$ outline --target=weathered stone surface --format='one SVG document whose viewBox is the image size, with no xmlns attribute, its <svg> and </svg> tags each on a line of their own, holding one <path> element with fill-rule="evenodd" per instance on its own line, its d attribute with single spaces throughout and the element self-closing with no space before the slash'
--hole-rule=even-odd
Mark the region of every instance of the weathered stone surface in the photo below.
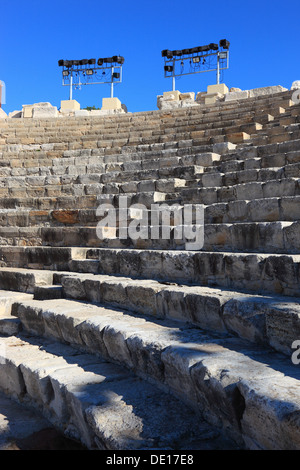
<svg viewBox="0 0 300 470">
<path fill-rule="evenodd" d="M 284 91 L 287 91 L 287 89 L 279 85 L 275 86 L 273 86 L 257 88 L 249 90 L 249 98 L 263 95 L 267 95 L 276 93 L 280 93 Z"/>
<path fill-rule="evenodd" d="M 300 80 L 297 80 L 293 82 L 291 86 L 291 90 L 295 90 L 300 88 Z"/>
<path fill-rule="evenodd" d="M 250 94 L 249 90 L 242 91 L 235 90 L 237 91 L 230 91 L 230 92 L 225 94 L 225 102 L 227 102 L 239 100 L 243 100 L 248 98 Z"/>
<path fill-rule="evenodd" d="M 0 145 L 0 286 L 0 320 L 1 344 L 0 385 L 10 394 L 24 403 L 38 405 L 43 413 L 69 435 L 84 442 L 89 448 L 117 449 L 182 447 L 196 444 L 192 435 L 183 440 L 186 430 L 197 426 L 186 403 L 212 423 L 213 431 L 207 447 L 223 445 L 216 435 L 222 428 L 238 447 L 273 449 L 299 448 L 299 376 L 294 348 L 299 340 L 299 287 L 300 283 L 299 232 L 300 213 L 298 208 L 300 147 L 298 109 L 291 97 L 297 88 L 268 87 L 246 91 L 214 87 L 213 92 L 226 92 L 224 101 L 203 92 L 197 94 L 170 92 L 158 97 L 159 111 L 98 115 L 85 112 L 56 119 L 2 119 Z M 119 223 L 109 228 L 114 238 L 97 236 L 97 207 L 102 203 L 111 204 L 119 217 L 120 196 L 126 196 L 130 209 L 124 220 L 137 222 L 142 209 L 132 204 L 145 204 L 148 218 L 153 203 L 169 204 L 170 221 L 164 221 L 170 237 L 153 239 L 152 229 L 158 229 L 158 221 L 143 221 L 140 228 L 147 237 L 119 239 Z M 187 234 L 177 237 L 172 204 L 183 208 L 185 204 L 204 204 L 204 245 L 186 244 Z M 26 117 L 52 108 L 49 102 L 23 107 Z M 66 352 L 66 343 L 76 346 L 75 352 Z M 26 332 L 27 340 L 21 345 L 20 331 Z M 202 421 L 198 434 L 203 449 Z M 146 388 L 154 380 L 160 389 Z M 47 338 L 56 338 L 62 345 L 55 345 Z M 185 228 L 190 225 L 185 221 L 178 226 Z"/>
</svg>

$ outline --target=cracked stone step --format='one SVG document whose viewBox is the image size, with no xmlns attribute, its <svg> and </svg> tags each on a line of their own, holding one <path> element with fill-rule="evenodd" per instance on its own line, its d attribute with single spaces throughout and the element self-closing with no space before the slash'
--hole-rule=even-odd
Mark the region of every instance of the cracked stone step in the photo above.
<svg viewBox="0 0 300 470">
<path fill-rule="evenodd" d="M 100 354 L 106 359 L 122 365 L 142 377 L 148 377 L 171 389 L 176 396 L 191 404 L 211 423 L 218 427 L 226 427 L 231 437 L 242 438 L 249 448 L 295 449 L 299 447 L 300 434 L 295 424 L 298 420 L 300 403 L 297 391 L 299 384 L 299 368 L 292 364 L 290 359 L 235 338 L 215 334 L 211 335 L 196 329 L 175 325 L 170 321 L 152 321 L 120 310 L 115 310 L 68 300 L 41 301 L 19 302 L 16 312 L 24 327 L 32 334 L 49 336 L 63 342 L 67 341 L 82 348 L 85 352 Z M 26 368 L 23 353 L 21 371 Z"/>
<path fill-rule="evenodd" d="M 138 223 L 138 230 L 134 224 L 132 231 L 130 225 L 135 221 L 129 221 L 128 226 L 128 238 L 120 237 L 120 229 L 114 226 L 96 227 L 97 226 L 41 227 L 36 235 L 42 240 L 40 244 L 51 246 L 71 246 L 119 248 L 155 249 L 172 250 L 180 249 L 209 251 L 263 253 L 298 254 L 300 249 L 299 240 L 300 223 L 288 221 L 260 222 L 243 222 L 210 224 L 208 223 L 187 225 L 183 224 L 173 225 L 164 224 L 158 225 L 143 225 L 142 221 Z M 0 234 L 4 239 L 6 228 L 0 228 Z"/>
<path fill-rule="evenodd" d="M 9 398 L 0 392 L 0 450 L 84 450 L 85 448 L 74 441 L 65 437 L 53 427 L 51 423 L 35 410 L 27 408 Z"/>
<path fill-rule="evenodd" d="M 186 286 L 152 280 L 138 279 L 133 279 L 129 277 L 81 274 L 77 273 L 62 274 L 60 279 L 63 293 L 63 297 L 119 307 L 136 313 L 150 315 L 160 319 L 170 319 L 184 321 L 211 331 L 227 332 L 256 343 L 268 345 L 280 352 L 290 356 L 293 352 L 292 345 L 300 336 L 300 323 L 299 319 L 300 305 L 294 298 L 275 296 L 266 296 L 201 286 Z"/>
<path fill-rule="evenodd" d="M 66 436 L 84 444 L 88 449 L 119 450 L 164 448 L 180 450 L 181 446 L 193 449 L 209 447 L 222 447 L 222 439 L 218 429 L 207 424 L 191 409 L 166 392 L 137 377 L 119 365 L 112 364 L 101 358 L 82 353 L 73 348 L 47 340 L 35 339 L 23 336 L 0 339 L 1 352 L 0 369 L 0 389 L 23 404 L 37 409 L 54 425 L 58 427 Z M 224 446 L 227 439 L 223 439 Z"/>
<path fill-rule="evenodd" d="M 224 252 L 183 251 L 124 249 L 96 248 L 87 251 L 87 259 L 71 260 L 68 265 L 70 271 L 98 274 L 117 274 L 125 276 L 162 280 L 172 282 L 189 283 L 212 287 L 231 288 L 250 292 L 279 294 L 299 297 L 300 273 L 300 256 L 295 254 L 236 253 Z"/>
<path fill-rule="evenodd" d="M 15 302 L 23 300 L 29 300 L 33 298 L 33 295 L 24 293 L 2 290 L 0 290 L 0 335 L 11 336 L 17 334 L 21 328 L 21 324 L 18 319 L 14 316 L 12 316 L 13 306 Z"/>
</svg>

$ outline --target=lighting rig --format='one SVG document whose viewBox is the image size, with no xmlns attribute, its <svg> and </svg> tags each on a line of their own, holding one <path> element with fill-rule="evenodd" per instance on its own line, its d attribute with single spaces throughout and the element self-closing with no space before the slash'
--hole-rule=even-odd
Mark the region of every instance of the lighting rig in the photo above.
<svg viewBox="0 0 300 470">
<path fill-rule="evenodd" d="M 229 50 L 230 42 L 225 39 L 221 39 L 218 44 L 214 43 L 189 49 L 175 50 L 172 51 L 167 49 L 161 52 L 165 64 L 164 67 L 164 75 L 166 79 L 172 77 L 173 92 L 175 89 L 175 77 L 193 74 L 213 71 L 217 71 L 217 84 L 220 84 L 220 71 L 229 68 Z M 188 68 L 186 68 L 186 63 L 188 64 Z"/>
<path fill-rule="evenodd" d="M 111 88 L 111 99 L 113 96 L 113 90 L 114 84 L 121 83 L 122 81 L 122 66 L 124 63 L 124 57 L 120 56 L 115 56 L 107 58 L 99 58 L 96 63 L 96 59 L 68 60 L 59 60 L 58 64 L 62 69 L 62 86 L 70 86 L 70 95 L 69 99 L 72 100 L 72 92 L 73 86 L 77 88 L 82 85 L 99 84 L 110 84 Z"/>
</svg>

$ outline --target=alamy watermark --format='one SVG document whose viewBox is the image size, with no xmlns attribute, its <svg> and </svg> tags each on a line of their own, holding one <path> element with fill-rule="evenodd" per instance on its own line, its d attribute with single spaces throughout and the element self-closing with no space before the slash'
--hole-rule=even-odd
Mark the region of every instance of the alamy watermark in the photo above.
<svg viewBox="0 0 300 470">
<path fill-rule="evenodd" d="M 291 359 L 293 364 L 295 365 L 299 365 L 300 363 L 300 340 L 295 340 L 292 344 L 291 348 L 296 350 L 292 353 Z"/>
<path fill-rule="evenodd" d="M 96 232 L 99 239 L 116 238 L 123 240 L 127 239 L 136 240 L 141 239 L 145 240 L 149 239 L 154 240 L 168 240 L 172 239 L 182 241 L 185 245 L 185 249 L 190 250 L 200 250 L 204 244 L 204 206 L 200 204 L 189 204 L 181 205 L 177 204 L 169 205 L 165 203 L 157 204 L 159 203 L 151 204 L 150 210 L 143 204 L 138 203 L 128 206 L 128 200 L 127 196 L 120 196 L 119 201 L 119 205 L 117 208 L 111 204 L 104 203 L 99 205 L 96 212 L 96 217 L 104 217 L 97 223 Z"/>
</svg>

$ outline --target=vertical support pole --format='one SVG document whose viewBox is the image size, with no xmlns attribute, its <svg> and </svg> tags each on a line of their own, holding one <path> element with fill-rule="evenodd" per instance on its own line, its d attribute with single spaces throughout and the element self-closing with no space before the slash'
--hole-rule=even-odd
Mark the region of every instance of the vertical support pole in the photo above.
<svg viewBox="0 0 300 470">
<path fill-rule="evenodd" d="M 72 73 L 71 71 L 70 82 L 70 87 L 69 100 L 72 100 L 72 94 L 73 78 Z"/>
<path fill-rule="evenodd" d="M 172 91 L 175 91 L 175 59 L 173 59 L 173 69 L 172 84 Z"/>
<path fill-rule="evenodd" d="M 220 78 L 220 64 L 219 59 L 220 61 L 219 55 L 219 51 L 217 54 L 217 84 L 219 84 Z"/>
<path fill-rule="evenodd" d="M 111 90 L 110 97 L 113 98 L 113 79 L 114 67 L 112 67 L 111 70 Z"/>
<path fill-rule="evenodd" d="M 2 83 L 0 80 L 0 109 L 2 106 Z"/>
</svg>

